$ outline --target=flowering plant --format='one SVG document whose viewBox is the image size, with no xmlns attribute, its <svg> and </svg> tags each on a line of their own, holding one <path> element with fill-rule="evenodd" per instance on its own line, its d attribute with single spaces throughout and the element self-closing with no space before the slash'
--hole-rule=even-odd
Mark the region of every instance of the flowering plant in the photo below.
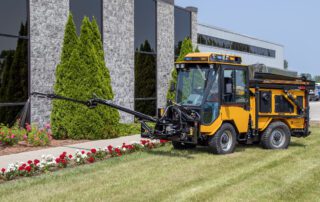
<svg viewBox="0 0 320 202">
<path fill-rule="evenodd" d="M 21 130 L 17 127 L 15 126 L 11 128 L 7 127 L 8 126 L 1 125 L 0 128 L 0 143 L 11 146 L 17 144 L 19 140 L 21 140 L 23 135 L 27 132 L 26 131 L 22 129 Z"/>
<path fill-rule="evenodd" d="M 55 160 L 58 166 L 58 167 L 65 168 L 67 167 L 70 162 L 70 160 L 71 160 L 73 156 L 71 154 L 69 155 L 68 156 L 66 152 L 62 152 L 64 153 L 60 154 L 58 158 L 55 159 L 57 160 Z"/>
<path fill-rule="evenodd" d="M 65 168 L 69 165 L 79 165 L 89 163 L 93 163 L 99 160 L 104 160 L 109 158 L 121 156 L 125 154 L 131 153 L 135 151 L 142 151 L 146 149 L 150 149 L 155 148 L 159 146 L 163 146 L 167 141 L 160 141 L 152 140 L 154 141 L 147 140 L 143 140 L 139 142 L 135 142 L 131 144 L 127 144 L 123 143 L 121 147 L 114 147 L 110 145 L 104 150 L 100 148 L 92 148 L 89 152 L 81 151 L 77 150 L 74 156 L 65 152 L 61 153 L 56 159 L 53 155 L 41 156 L 40 160 L 36 159 L 27 161 L 27 163 L 19 162 L 13 164 L 9 164 L 7 168 L 2 168 L 0 174 L 0 178 L 6 180 L 10 180 L 14 179 L 18 177 L 27 177 L 36 175 L 41 173 L 50 171 L 50 167 L 53 170 Z"/>
<path fill-rule="evenodd" d="M 52 139 L 51 129 L 49 124 L 46 124 L 44 128 L 40 129 L 35 125 L 32 125 L 26 124 L 27 134 L 25 141 L 26 139 L 26 141 L 34 146 L 42 146 L 50 144 L 50 142 Z"/>
</svg>

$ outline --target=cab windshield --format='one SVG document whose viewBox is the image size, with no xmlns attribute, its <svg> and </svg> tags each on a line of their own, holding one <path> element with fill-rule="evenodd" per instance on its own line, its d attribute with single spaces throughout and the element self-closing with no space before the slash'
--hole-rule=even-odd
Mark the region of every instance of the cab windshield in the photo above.
<svg viewBox="0 0 320 202">
<path fill-rule="evenodd" d="M 177 97 L 177 103 L 184 105 L 200 106 L 201 105 L 205 95 L 205 91 L 208 80 L 208 76 L 210 71 L 209 65 L 207 64 L 187 64 L 189 65 L 185 68 L 181 69 L 178 70 L 178 74 Z"/>
</svg>

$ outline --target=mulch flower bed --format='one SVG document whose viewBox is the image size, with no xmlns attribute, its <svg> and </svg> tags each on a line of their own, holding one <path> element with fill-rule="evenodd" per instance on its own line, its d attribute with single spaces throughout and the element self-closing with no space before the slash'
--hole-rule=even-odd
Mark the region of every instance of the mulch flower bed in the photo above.
<svg viewBox="0 0 320 202">
<path fill-rule="evenodd" d="M 165 140 L 141 140 L 140 142 L 136 142 L 131 144 L 127 144 L 123 143 L 123 145 L 119 147 L 115 147 L 110 145 L 104 149 L 100 148 L 96 149 L 96 148 L 91 149 L 89 152 L 77 150 L 75 154 L 69 154 L 66 152 L 64 152 L 57 157 L 55 157 L 52 155 L 44 155 L 39 159 L 29 160 L 25 163 L 26 162 L 20 162 L 9 164 L 7 168 L 2 168 L 0 171 L 0 183 L 11 180 L 39 175 L 47 172 L 51 172 L 69 167 L 75 167 L 81 165 L 94 163 L 98 161 L 102 161 L 111 158 L 117 157 L 128 154 L 138 151 L 150 150 L 164 145 L 168 142 Z"/>
</svg>

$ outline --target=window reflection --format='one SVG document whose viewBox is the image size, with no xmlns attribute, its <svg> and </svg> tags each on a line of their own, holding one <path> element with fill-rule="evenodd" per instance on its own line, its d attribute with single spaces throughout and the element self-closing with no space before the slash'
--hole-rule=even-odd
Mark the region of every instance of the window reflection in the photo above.
<svg viewBox="0 0 320 202">
<path fill-rule="evenodd" d="M 264 48 L 258 47 L 240 43 L 214 37 L 201 34 L 198 34 L 198 43 L 201 44 L 211 46 L 239 51 L 260 55 L 268 57 L 274 57 L 276 56 L 276 52 L 277 51 Z"/>
<path fill-rule="evenodd" d="M 175 54 L 177 57 L 180 53 L 182 42 L 185 38 L 191 38 L 191 12 L 181 8 L 177 7 L 175 7 L 174 11 L 175 35 Z"/>
<path fill-rule="evenodd" d="M 80 30 L 83 18 L 86 16 L 90 18 L 91 21 L 94 16 L 100 28 L 100 32 L 102 33 L 102 0 L 70 0 L 70 9 L 73 15 L 74 21 L 76 25 L 78 35 L 80 32 Z"/>
<path fill-rule="evenodd" d="M 23 108 L 23 106 L 7 106 L 3 107 L 0 107 L 0 123 L 3 124 L 7 125 L 12 125 L 14 124 L 16 120 L 20 118 L 19 116 Z"/>
<path fill-rule="evenodd" d="M 0 44 L 4 46 L 0 48 L 0 103 L 7 102 L 23 102 L 27 100 L 28 94 L 28 40 L 15 38 L 4 37 L 0 37 Z"/>
<path fill-rule="evenodd" d="M 148 52 L 155 52 L 156 50 L 156 1 L 152 0 L 135 0 L 134 3 L 135 9 L 134 18 L 135 46 L 135 50 L 139 50 L 141 46 L 142 45 L 143 45 L 145 41 L 149 41 L 148 42 L 151 48 Z"/>
<path fill-rule="evenodd" d="M 0 34 L 6 34 L 18 36 L 18 35 L 22 36 L 26 36 L 28 32 L 20 32 L 21 30 L 21 25 L 25 25 L 27 21 L 27 0 L 1 0 L 0 5 Z"/>
<path fill-rule="evenodd" d="M 156 109 L 156 55 L 150 54 L 145 54 L 144 52 L 151 52 L 151 47 L 147 40 L 139 49 L 135 54 L 135 100 L 136 98 L 135 105 L 135 110 L 151 115 L 155 115 Z"/>
<path fill-rule="evenodd" d="M 0 79 L 0 124 L 8 124 L 10 125 L 14 123 L 27 99 L 28 95 L 28 58 L 28 12 L 28 0 L 1 0 L 0 5 Z"/>
</svg>

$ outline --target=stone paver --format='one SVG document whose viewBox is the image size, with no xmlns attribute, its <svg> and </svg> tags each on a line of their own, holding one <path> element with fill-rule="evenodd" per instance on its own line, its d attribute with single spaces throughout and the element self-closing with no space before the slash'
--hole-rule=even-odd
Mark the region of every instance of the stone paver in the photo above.
<svg viewBox="0 0 320 202">
<path fill-rule="evenodd" d="M 64 151 L 68 153 L 74 154 L 77 149 L 81 150 L 85 150 L 89 151 L 92 148 L 105 148 L 109 145 L 116 146 L 120 146 L 124 143 L 128 144 L 135 141 L 140 141 L 140 135 L 134 135 L 130 136 L 120 137 L 119 138 L 104 140 L 100 140 L 87 142 L 78 144 L 62 146 L 60 147 L 51 148 L 40 150 L 20 153 L 2 156 L 0 156 L 0 169 L 4 167 L 6 168 L 9 163 L 21 162 L 25 162 L 28 160 L 40 159 L 41 155 L 46 155 L 51 154 L 55 156 L 55 157 L 59 155 Z"/>
</svg>

